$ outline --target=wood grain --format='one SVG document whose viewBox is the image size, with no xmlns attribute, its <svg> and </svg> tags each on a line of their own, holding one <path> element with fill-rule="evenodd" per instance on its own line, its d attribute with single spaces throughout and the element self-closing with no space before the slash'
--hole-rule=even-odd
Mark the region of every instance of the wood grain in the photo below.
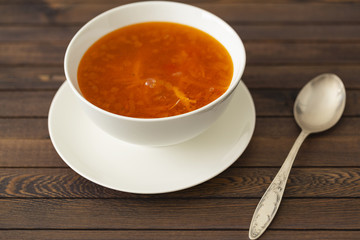
<svg viewBox="0 0 360 240">
<path fill-rule="evenodd" d="M 265 44 L 257 42 L 246 42 L 244 43 L 247 55 L 247 62 L 249 65 L 260 64 L 270 65 L 287 64 L 304 64 L 308 65 L 317 64 L 333 64 L 338 63 L 342 64 L 359 62 L 360 58 L 357 54 L 360 54 L 360 44 L 356 43 L 341 44 L 323 43 L 286 43 L 270 42 Z"/>
<path fill-rule="evenodd" d="M 270 3 L 264 3 L 260 4 L 252 3 L 226 3 L 214 4 L 206 2 L 207 3 L 196 3 L 195 5 L 211 12 L 229 22 L 254 23 L 267 23 L 271 22 L 292 23 L 312 23 L 317 22 L 346 23 L 353 22 L 358 23 L 360 20 L 359 14 L 360 8 L 359 4 L 343 3 L 328 4 L 320 3 L 309 3 L 305 4 L 299 3 L 280 3 L 276 4 Z M 99 14 L 114 7 L 121 5 L 119 2 L 103 3 L 98 2 L 94 3 L 79 4 L 68 2 L 45 2 L 45 3 L 21 5 L 13 4 L 3 5 L 0 9 L 0 23 L 12 24 L 16 23 L 35 24 L 84 23 Z"/>
<path fill-rule="evenodd" d="M 147 195 L 137 195 L 116 191 L 102 187 L 87 180 L 80 176 L 70 169 L 50 169 L 46 168 L 36 169 L 29 169 L 25 168 L 17 169 L 0 169 L 0 198 L 157 198 L 246 198 L 250 197 L 260 198 L 278 171 L 278 168 L 231 168 L 209 181 L 198 186 L 182 191 L 155 196 Z M 360 197 L 360 168 L 297 168 L 293 169 L 288 182 L 284 198 L 302 197 L 309 198 L 328 197 L 332 198 L 339 197 Z"/>
<path fill-rule="evenodd" d="M 24 43 L 4 43 L 0 44 L 0 64 L 7 65 L 13 65 L 11 64 L 20 65 L 29 64 L 33 65 L 58 66 L 62 66 L 66 48 L 66 43 L 49 42 L 43 43 L 30 43 L 26 42 Z"/>
<path fill-rule="evenodd" d="M 0 156 L 1 166 L 8 167 L 65 167 L 66 165 L 61 159 L 55 150 L 50 140 L 48 139 L 43 140 L 23 139 L 18 140 L 0 139 Z"/>
<path fill-rule="evenodd" d="M 304 42 L 310 41 L 323 42 L 331 42 L 335 43 L 342 42 L 360 42 L 360 26 L 356 25 L 335 24 L 323 25 L 325 24 L 303 25 L 296 25 L 290 24 L 286 25 L 282 24 L 260 25 L 251 25 L 235 23 L 231 25 L 241 38 L 244 41 L 281 41 Z M 33 42 L 64 41 L 68 42 L 74 35 L 80 29 L 81 25 L 59 26 L 48 26 L 38 25 L 36 26 L 0 26 L 0 42 Z"/>
<path fill-rule="evenodd" d="M 315 139 L 315 135 L 314 138 L 309 137 L 302 146 L 296 158 L 294 165 L 299 166 L 358 166 L 359 149 L 360 139 L 357 137 L 349 137 L 346 141 L 346 138 L 339 137 L 329 140 Z M 244 153 L 234 165 L 235 166 L 276 166 L 280 167 L 290 150 L 296 137 L 292 139 L 288 138 L 255 138 L 255 136 Z"/>
<path fill-rule="evenodd" d="M 189 230 L 185 231 L 177 230 L 143 230 L 139 231 L 133 230 L 0 230 L 0 238 L 5 239 L 14 239 L 31 240 L 35 239 L 42 240 L 56 240 L 61 239 L 84 240 L 96 240 L 100 239 L 105 240 L 126 240 L 130 239 L 135 240 L 141 240 L 145 239 L 150 240 L 166 240 L 170 239 L 177 240 L 196 240 L 200 239 L 215 240 L 223 240 L 246 239 L 248 238 L 248 230 Z M 267 230 L 265 234 L 260 238 L 263 240 L 277 239 L 278 240 L 309 240 L 318 239 L 337 240 L 341 239 L 354 240 L 358 240 L 359 231 L 339 231 L 334 230 L 320 231 L 309 230 L 305 231 L 299 230 L 282 231 L 276 230 Z"/>
<path fill-rule="evenodd" d="M 356 64 L 360 63 L 360 43 L 340 43 L 335 45 L 331 43 L 294 43 L 284 42 L 286 43 L 272 42 L 262 43 L 249 41 L 244 43 L 247 55 L 247 65 L 295 65 L 332 64 Z M 6 43 L 0 43 L 0 64 L 13 65 L 39 65 L 62 66 L 66 49 L 67 43 L 63 42 L 26 43 Z"/>
<path fill-rule="evenodd" d="M 38 139 L 49 139 L 48 126 L 48 122 L 46 118 L 40 119 L 35 118 L 35 119 L 24 118 L 14 119 L 5 118 L 3 119 L 0 118 L 0 139 Z"/>
<path fill-rule="evenodd" d="M 128 3 L 135 2 L 134 0 L 14 0 L 10 2 L 13 4 L 30 4 L 28 3 L 35 4 L 58 4 L 62 3 L 79 4 L 95 3 L 97 4 L 101 3 L 112 4 L 116 3 L 117 4 L 124 4 Z M 216 5 L 217 4 L 221 4 L 236 3 L 240 4 L 249 3 L 255 3 L 251 0 L 181 0 L 177 1 L 189 4 L 204 3 Z M 359 3 L 359 0 L 304 0 L 300 2 L 309 3 L 325 3 L 329 4 L 346 3 Z M 255 2 L 260 4 L 267 3 L 274 3 L 272 4 L 281 3 L 299 3 L 299 0 L 258 0 Z M 0 4 L 10 4 L 5 0 L 0 0 Z"/>
<path fill-rule="evenodd" d="M 27 92 L 15 91 L 5 91 L 0 94 L 0 116 L 3 117 L 47 117 L 51 102 L 55 94 L 55 91 L 31 91 Z"/>
<path fill-rule="evenodd" d="M 274 66 L 246 66 L 244 74 L 242 78 L 247 87 L 251 89 L 294 89 L 299 90 L 311 79 L 320 74 L 328 72 L 337 74 L 343 81 L 347 89 L 355 89 L 360 90 L 360 83 L 359 79 L 360 73 L 360 69 L 359 65 L 340 65 L 308 66 L 296 65 L 290 66 L 286 65 Z M 0 90 L 57 90 L 65 79 L 63 66 L 53 67 L 11 67 L 0 67 Z"/>
<path fill-rule="evenodd" d="M 65 80 L 64 71 L 62 66 L 57 67 L 0 67 L 0 89 L 4 90 L 57 90 Z"/>
<path fill-rule="evenodd" d="M 300 90 L 289 90 L 287 91 L 282 89 L 280 90 L 250 90 L 255 104 L 256 112 L 258 117 L 271 116 L 284 116 L 293 117 L 293 105 L 298 94 Z M 344 116 L 360 116 L 360 110 L 357 106 L 360 93 L 359 91 L 351 90 L 347 90 L 346 95 L 346 99 L 347 103 L 344 112 Z"/>
<path fill-rule="evenodd" d="M 242 78 L 245 84 L 251 89 L 259 88 L 266 89 L 297 89 L 298 91 L 311 79 L 323 73 L 333 73 L 338 75 L 344 83 L 346 89 L 360 89 L 360 82 L 359 78 L 360 74 L 360 69 L 359 65 L 331 65 L 327 64 L 323 66 L 319 65 L 304 66 L 300 65 L 291 66 L 287 65 L 279 66 L 246 66 L 244 74 Z"/>
<path fill-rule="evenodd" d="M 326 132 L 309 136 L 300 149 L 292 170 L 281 207 L 273 223 L 261 239 L 330 239 L 359 239 L 360 229 L 360 110 L 359 106 L 360 92 L 360 0 L 354 0 L 268 0 L 181 0 L 210 11 L 221 17 L 231 25 L 244 41 L 247 53 L 247 64 L 243 77 L 244 82 L 250 90 L 256 106 L 256 129 L 248 147 L 232 166 L 214 178 L 202 184 L 182 191 L 157 195 L 138 195 L 108 189 L 87 180 L 70 169 L 57 154 L 49 138 L 47 123 L 48 110 L 53 96 L 65 79 L 63 68 L 63 60 L 67 44 L 75 33 L 83 24 L 102 12 L 116 6 L 134 1 L 126 0 L 0 0 L 0 235 L 0 239 L 230 239 L 247 239 L 248 229 L 253 212 L 260 198 L 283 162 L 300 130 L 293 119 L 292 109 L 294 101 L 301 87 L 316 75 L 326 72 L 337 73 L 343 80 L 347 90 L 347 103 L 344 117 L 335 127 Z"/>
<path fill-rule="evenodd" d="M 60 41 L 70 41 L 71 39 L 80 28 L 80 26 L 26 26 L 28 27 L 22 26 L 0 26 L 0 32 L 2 33 L 0 36 L 0 42 L 37 42 Z"/>
<path fill-rule="evenodd" d="M 347 42 L 355 42 L 359 41 L 360 35 L 360 26 L 356 25 L 336 24 L 310 24 L 312 25 L 304 24 L 304 25 L 268 23 L 269 24 L 241 24 L 233 23 L 232 26 L 242 40 L 247 42 L 252 41 L 280 41 L 303 42 L 309 41 L 320 42 L 330 42 L 334 43 Z"/>
<path fill-rule="evenodd" d="M 166 199 L 161 199 L 0 199 L 1 208 L 0 229 L 78 229 L 124 229 L 128 230 L 143 229 L 225 229 L 231 230 L 247 229 L 255 207 L 259 199 L 199 199 L 195 198 L 181 199 Z M 331 230 L 342 229 L 360 229 L 360 199 L 285 199 L 282 203 L 281 207 L 270 229 L 327 229 Z"/>
</svg>

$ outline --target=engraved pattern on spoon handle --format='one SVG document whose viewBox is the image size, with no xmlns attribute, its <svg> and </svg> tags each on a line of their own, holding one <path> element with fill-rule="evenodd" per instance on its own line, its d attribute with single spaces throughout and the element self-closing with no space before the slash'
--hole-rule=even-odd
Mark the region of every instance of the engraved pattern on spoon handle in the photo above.
<svg viewBox="0 0 360 240">
<path fill-rule="evenodd" d="M 256 208 L 250 225 L 249 234 L 249 239 L 256 239 L 261 236 L 270 224 L 274 217 L 280 205 L 287 181 L 290 172 L 295 158 L 298 151 L 301 145 L 309 133 L 302 131 L 296 140 L 285 161 L 279 171 L 270 185 L 262 197 Z"/>
</svg>

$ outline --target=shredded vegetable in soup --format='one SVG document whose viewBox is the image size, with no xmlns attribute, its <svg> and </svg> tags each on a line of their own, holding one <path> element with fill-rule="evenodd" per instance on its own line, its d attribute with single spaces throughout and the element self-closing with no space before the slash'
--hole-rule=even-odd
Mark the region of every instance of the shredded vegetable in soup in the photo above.
<svg viewBox="0 0 360 240">
<path fill-rule="evenodd" d="M 221 43 L 211 36 L 204 32 L 189 26 L 175 23 L 161 22 L 146 22 L 123 27 L 104 36 L 94 43 L 86 52 L 80 62 L 78 69 L 78 83 L 83 96 L 91 103 L 107 111 L 120 115 L 139 118 L 159 118 L 183 114 L 205 106 L 219 97 L 228 89 L 233 75 L 233 65 L 230 55 Z"/>
</svg>

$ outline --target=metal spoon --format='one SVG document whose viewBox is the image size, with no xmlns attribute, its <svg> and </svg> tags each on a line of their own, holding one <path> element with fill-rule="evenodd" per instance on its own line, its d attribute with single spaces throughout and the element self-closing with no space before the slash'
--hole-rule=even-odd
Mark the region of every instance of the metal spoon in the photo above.
<svg viewBox="0 0 360 240">
<path fill-rule="evenodd" d="M 344 86 L 340 78 L 333 74 L 322 74 L 313 79 L 303 87 L 296 99 L 294 106 L 294 114 L 297 124 L 301 127 L 302 131 L 296 140 L 293 146 L 281 168 L 259 202 L 255 211 L 250 225 L 249 236 L 250 239 L 256 239 L 262 235 L 270 224 L 274 217 L 280 205 L 290 171 L 297 153 L 302 143 L 309 134 L 324 131 L 330 128 L 336 124 L 344 111 L 346 95 Z"/>
</svg>

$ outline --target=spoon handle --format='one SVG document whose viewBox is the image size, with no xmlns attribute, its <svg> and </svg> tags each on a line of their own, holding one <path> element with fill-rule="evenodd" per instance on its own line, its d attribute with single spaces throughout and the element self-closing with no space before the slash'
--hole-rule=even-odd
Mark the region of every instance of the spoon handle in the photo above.
<svg viewBox="0 0 360 240">
<path fill-rule="evenodd" d="M 297 153 L 301 145 L 305 139 L 309 134 L 308 132 L 302 131 L 296 140 L 287 157 L 279 171 L 266 191 L 262 197 L 256 208 L 250 225 L 249 234 L 249 239 L 256 239 L 260 237 L 265 231 L 270 224 L 276 214 L 280 204 L 285 188 L 290 171 Z"/>
</svg>

